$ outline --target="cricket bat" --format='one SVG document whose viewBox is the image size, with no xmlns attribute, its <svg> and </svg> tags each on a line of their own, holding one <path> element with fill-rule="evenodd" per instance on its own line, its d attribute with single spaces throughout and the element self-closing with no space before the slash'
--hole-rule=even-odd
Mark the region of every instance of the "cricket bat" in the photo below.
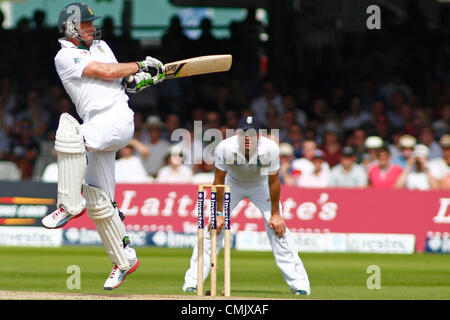
<svg viewBox="0 0 450 320">
<path fill-rule="evenodd" d="M 165 71 L 165 79 L 171 79 L 191 76 L 218 72 L 222 72 L 230 70 L 232 62 L 232 55 L 227 54 L 225 55 L 213 55 L 203 56 L 177 61 L 168 63 L 164 65 Z"/>
</svg>

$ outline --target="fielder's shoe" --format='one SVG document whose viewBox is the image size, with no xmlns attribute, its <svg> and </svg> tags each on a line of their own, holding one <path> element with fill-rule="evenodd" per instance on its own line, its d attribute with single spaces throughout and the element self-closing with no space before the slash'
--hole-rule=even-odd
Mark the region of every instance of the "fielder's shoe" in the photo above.
<svg viewBox="0 0 450 320">
<path fill-rule="evenodd" d="M 124 270 L 120 270 L 117 265 L 115 265 L 107 280 L 105 281 L 104 285 L 104 289 L 107 290 L 111 290 L 120 286 L 124 281 L 127 275 L 133 272 L 138 268 L 139 264 L 139 260 L 137 258 L 134 263 L 135 264 L 132 264 L 130 268 Z"/>
<path fill-rule="evenodd" d="M 293 293 L 296 295 L 309 295 L 309 293 L 305 290 L 298 290 Z"/>
<path fill-rule="evenodd" d="M 191 286 L 186 283 L 184 283 L 182 288 L 183 292 L 188 293 L 193 293 L 197 292 L 197 287 L 196 285 L 192 286 L 191 284 Z"/>
<path fill-rule="evenodd" d="M 48 229 L 53 229 L 60 228 L 67 224 L 69 221 L 82 215 L 86 212 L 86 202 L 83 198 L 83 210 L 77 214 L 72 214 L 66 211 L 66 210 L 63 205 L 62 207 L 56 209 L 55 211 L 43 218 L 41 222 L 44 227 Z"/>
<path fill-rule="evenodd" d="M 184 289 L 184 292 L 189 293 L 196 293 L 197 291 L 196 287 L 188 287 Z"/>
</svg>

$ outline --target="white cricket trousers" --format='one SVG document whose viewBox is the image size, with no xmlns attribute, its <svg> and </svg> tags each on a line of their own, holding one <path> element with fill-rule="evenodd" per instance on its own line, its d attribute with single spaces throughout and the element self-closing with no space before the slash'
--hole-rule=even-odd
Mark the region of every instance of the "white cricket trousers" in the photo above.
<svg viewBox="0 0 450 320">
<path fill-rule="evenodd" d="M 269 222 L 271 215 L 271 204 L 268 183 L 263 185 L 259 184 L 244 184 L 233 179 L 229 179 L 227 175 L 226 184 L 231 186 L 231 212 L 235 208 L 238 203 L 245 198 L 248 198 L 263 214 L 265 221 L 265 229 L 271 245 L 276 264 L 280 270 L 289 288 L 293 292 L 300 290 L 304 290 L 310 293 L 310 286 L 308 276 L 300 257 L 292 237 L 292 234 L 287 228 L 285 237 L 281 238 L 277 237 L 274 230 L 269 226 Z M 196 243 L 190 261 L 190 266 L 185 275 L 185 281 L 183 289 L 197 286 L 198 254 L 198 247 Z M 210 234 L 205 225 L 204 240 L 204 280 L 208 277 L 210 270 L 210 249 L 211 247 Z M 224 230 L 217 236 L 217 254 L 223 246 L 224 240 Z M 280 202 L 280 215 L 282 211 Z"/>
<path fill-rule="evenodd" d="M 115 162 L 116 152 L 127 145 L 133 137 L 134 131 L 134 112 L 130 109 L 126 103 L 120 103 L 105 110 L 89 113 L 83 121 L 81 128 L 85 141 L 88 162 L 86 170 L 85 181 L 86 183 L 97 187 L 105 191 L 113 202 L 115 191 Z"/>
</svg>

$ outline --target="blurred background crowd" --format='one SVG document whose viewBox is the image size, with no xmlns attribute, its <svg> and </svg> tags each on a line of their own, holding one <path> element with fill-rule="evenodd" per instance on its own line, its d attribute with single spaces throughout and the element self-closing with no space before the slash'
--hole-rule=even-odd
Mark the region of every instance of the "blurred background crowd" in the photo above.
<svg viewBox="0 0 450 320">
<path fill-rule="evenodd" d="M 173 17 L 158 46 L 145 46 L 125 33 L 118 33 L 111 18 L 102 19 L 102 39 L 108 43 L 119 61 L 134 61 L 150 55 L 166 62 L 202 55 L 228 53 L 233 54 L 233 68 L 227 73 L 166 81 L 139 94 L 130 96 L 130 105 L 135 112 L 135 136 L 130 145 L 118 152 L 116 171 L 118 183 L 198 183 L 211 182 L 215 165 L 204 164 L 190 165 L 193 155 L 184 154 L 185 164 L 180 156 L 169 154 L 169 149 L 180 142 L 171 140 L 173 131 L 182 127 L 193 133 L 193 121 L 202 121 L 202 130 L 235 128 L 240 116 L 253 115 L 266 129 L 279 129 L 280 158 L 281 162 L 280 175 L 282 183 L 302 187 L 375 187 L 429 190 L 450 187 L 450 11 L 448 6 L 441 6 L 438 20 L 432 29 L 414 0 L 409 2 L 408 16 L 399 23 L 390 23 L 389 16 L 384 20 L 382 30 L 345 35 L 337 46 L 306 47 L 287 54 L 296 61 L 291 70 L 279 70 L 268 68 L 266 45 L 260 36 L 263 25 L 255 19 L 255 10 L 249 8 L 246 20 L 232 22 L 229 27 L 230 37 L 218 39 L 210 32 L 214 21 L 202 19 L 200 38 L 192 39 L 186 36 L 179 18 Z M 76 116 L 74 107 L 64 90 L 54 68 L 53 59 L 59 49 L 57 28 L 46 24 L 45 13 L 39 10 L 23 18 L 13 30 L 0 28 L 1 57 L 0 64 L 0 178 L 13 180 L 30 179 L 52 182 L 57 180 L 56 156 L 53 150 L 54 138 L 60 114 L 66 112 Z M 206 143 L 192 139 L 192 143 L 204 148 Z"/>
</svg>

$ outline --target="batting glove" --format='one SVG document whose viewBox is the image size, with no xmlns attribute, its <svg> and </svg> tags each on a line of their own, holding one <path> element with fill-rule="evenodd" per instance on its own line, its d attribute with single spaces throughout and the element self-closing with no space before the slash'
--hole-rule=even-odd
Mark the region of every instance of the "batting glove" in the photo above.
<svg viewBox="0 0 450 320">
<path fill-rule="evenodd" d="M 157 59 L 149 56 L 147 56 L 145 60 L 136 62 L 138 65 L 140 73 L 141 72 L 145 72 L 150 73 L 153 79 L 153 84 L 156 84 L 161 82 L 164 80 L 165 72 L 163 63 Z"/>
<path fill-rule="evenodd" d="M 144 72 L 139 72 L 127 78 L 128 79 L 123 78 L 123 85 L 127 93 L 138 93 L 150 86 L 153 82 L 153 78 L 150 73 Z"/>
</svg>

